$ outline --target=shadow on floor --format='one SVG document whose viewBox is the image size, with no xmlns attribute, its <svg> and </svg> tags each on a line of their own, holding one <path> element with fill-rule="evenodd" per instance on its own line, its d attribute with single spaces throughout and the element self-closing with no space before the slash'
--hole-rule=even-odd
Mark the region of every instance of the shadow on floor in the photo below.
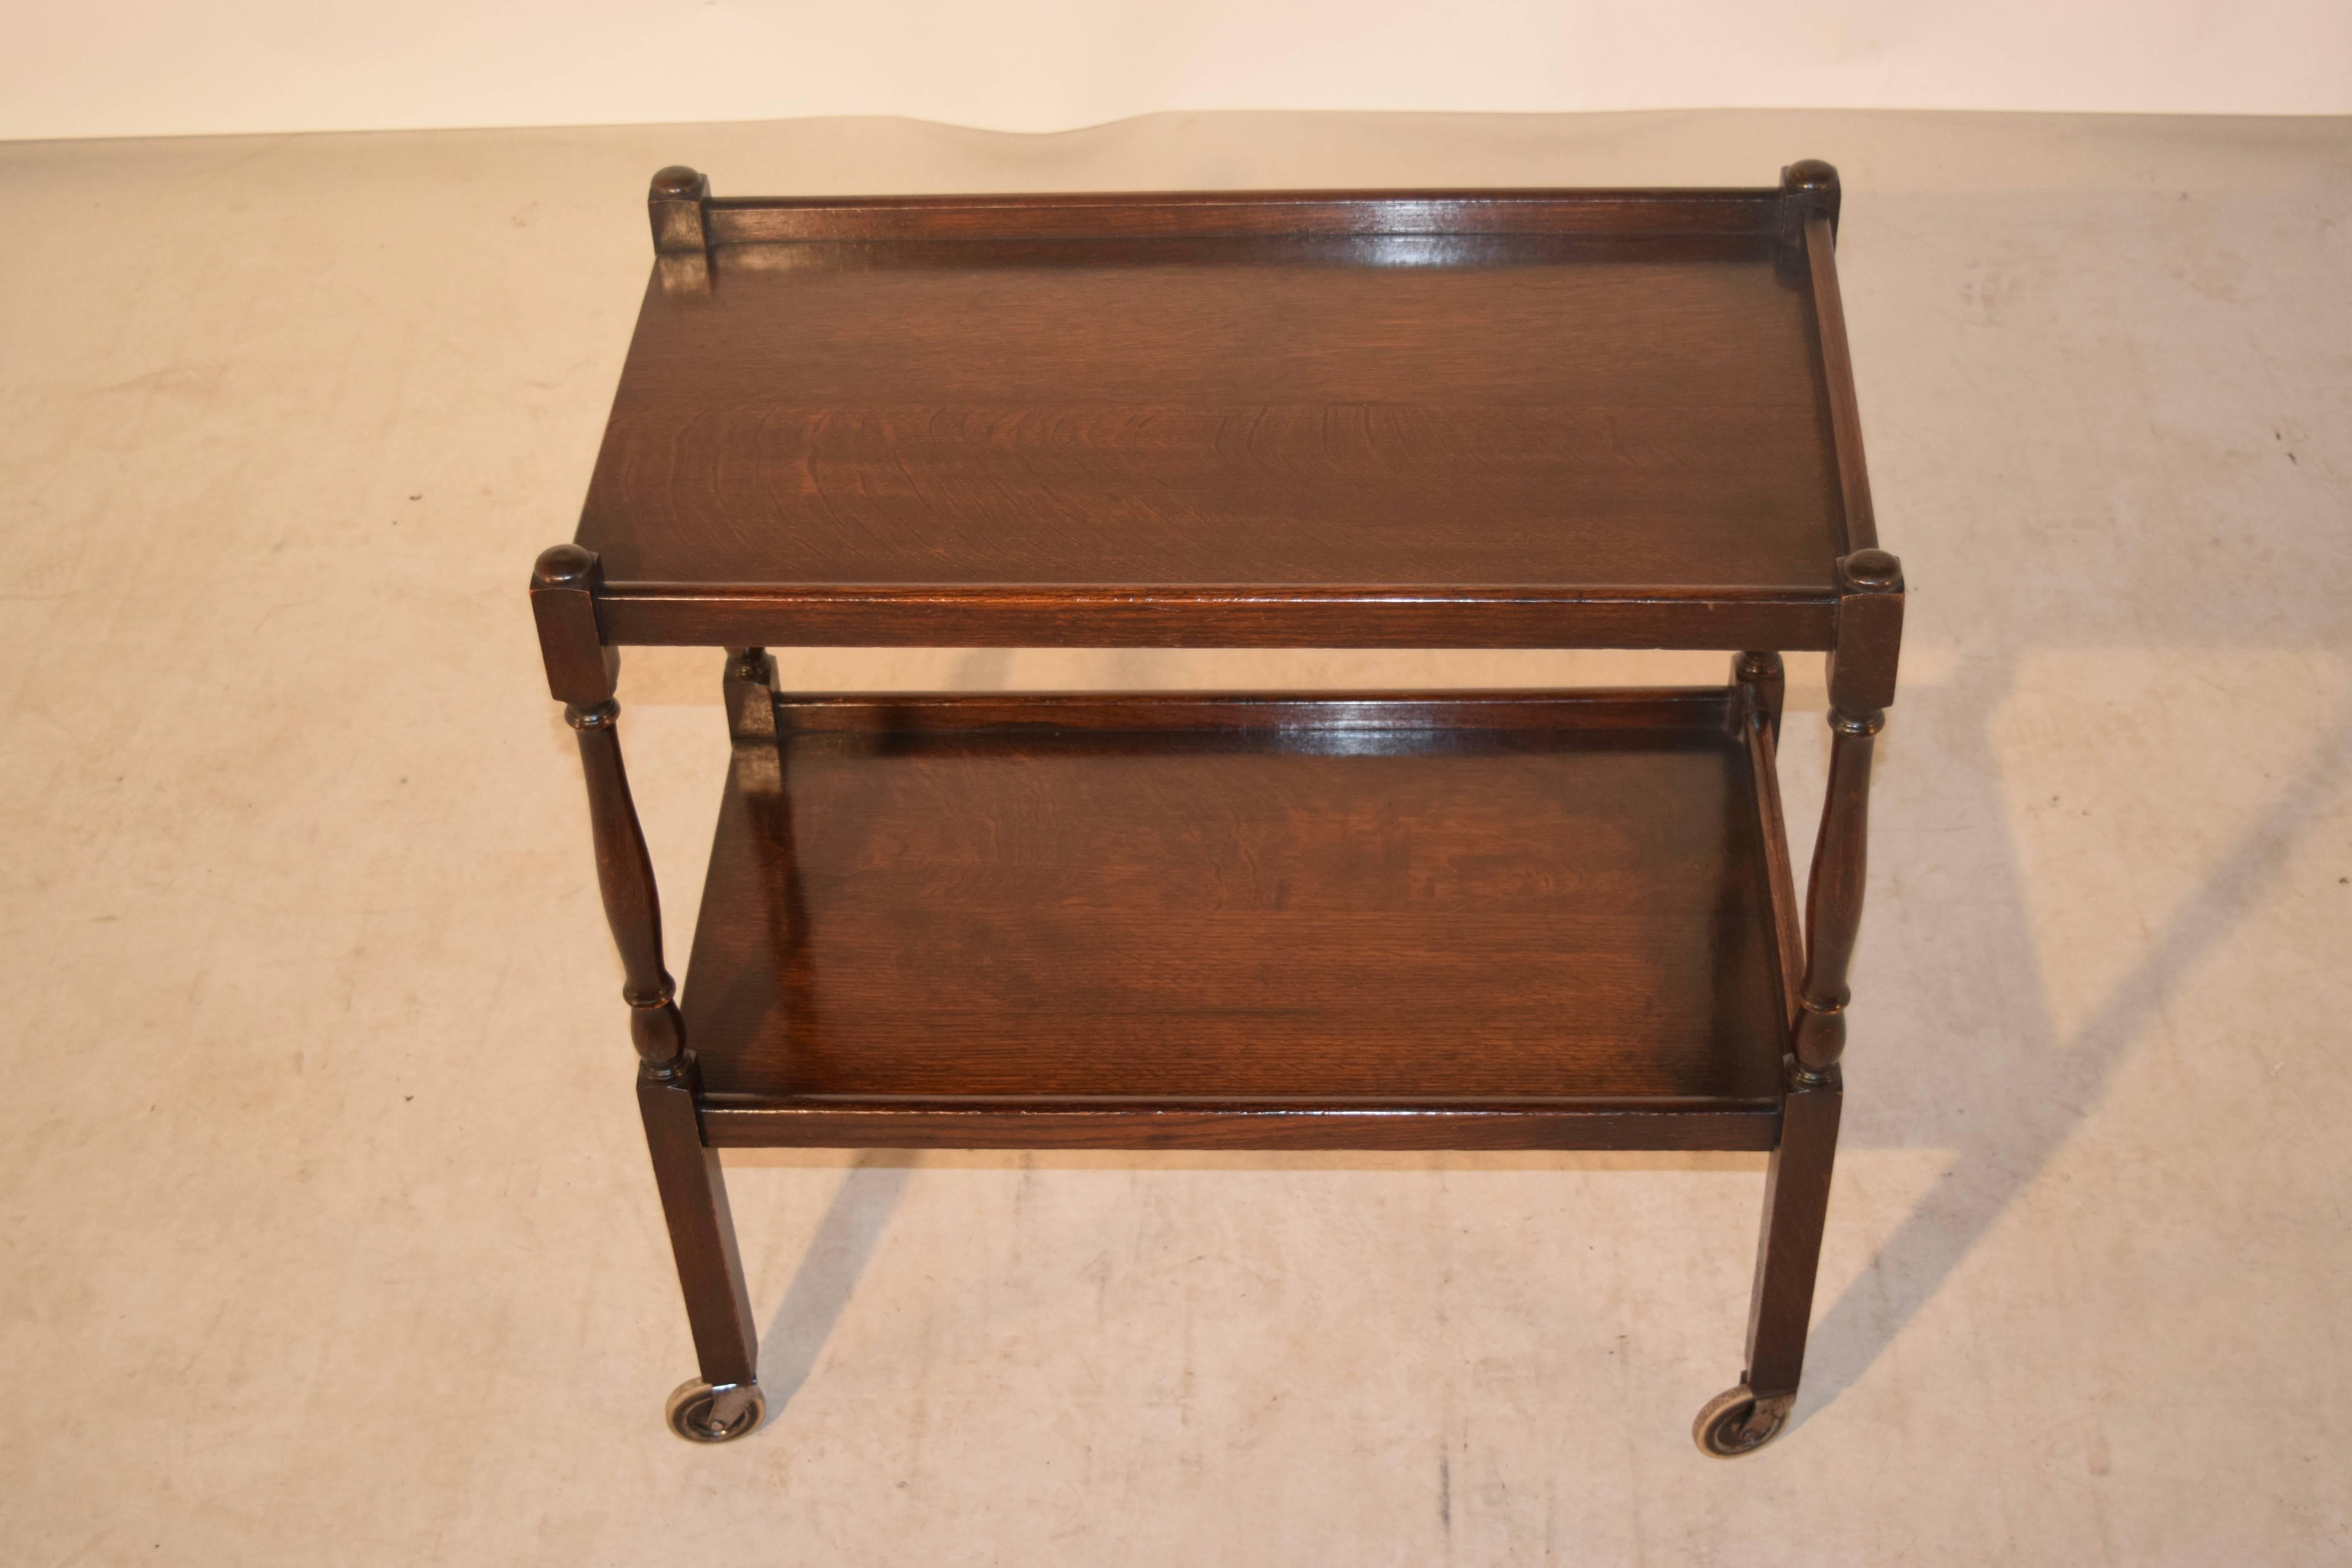
<svg viewBox="0 0 2352 1568">
<path fill-rule="evenodd" d="M 2000 1051 L 1972 1057 L 1954 1085 L 1969 1113 L 1954 1165 L 1876 1251 L 1864 1269 L 1815 1321 L 1796 1425 L 1830 1404 L 1863 1376 L 2050 1163 L 2104 1096 L 2118 1066 L 2185 983 L 2272 889 L 2304 838 L 2352 779 L 2352 707 L 2326 725 L 2307 763 L 2235 841 L 2149 943 L 2144 955 L 2071 1037 L 2058 1038 L 2041 998 L 2012 1014 L 2039 1023 Z M 2001 772 L 1991 744 L 1991 721 L 2011 683 L 2007 662 L 1986 661 L 1931 700 L 1941 733 L 1975 736 L 1979 753 L 1952 773 L 1998 793 Z M 1985 982 L 1989 985 L 2032 985 L 2036 964 L 2017 855 L 2008 859 L 2007 906 L 2015 918 Z M 1990 821 L 2005 816 L 1999 799 L 1984 804 Z M 1859 1057 L 1867 1058 L 1868 1036 L 1861 1034 Z"/>
<path fill-rule="evenodd" d="M 1816 1318 L 1795 1426 L 1830 1405 L 1867 1373 L 2096 1108 L 2119 1067 L 2173 996 L 2273 886 L 2302 840 L 2352 779 L 2352 708 L 2336 713 L 2306 763 L 2240 836 L 2150 943 L 2143 956 L 2071 1037 L 2059 1038 L 2036 984 L 2037 962 L 2015 847 L 2003 866 L 2007 885 L 1993 903 L 2007 915 L 1981 963 L 1986 985 L 2011 987 L 2007 1038 L 1956 1065 L 1948 1082 L 1950 1103 L 1968 1111 L 1954 1165 L 1895 1230 L 1843 1294 Z M 917 1156 L 896 1151 L 866 1151 L 842 1181 L 761 1342 L 761 1378 L 773 1413 L 781 1413 L 808 1377 L 904 1193 Z M 1972 736 L 1975 752 L 1946 774 L 1992 798 L 1946 802 L 1955 814 L 1982 821 L 2006 820 L 1991 726 L 2012 680 L 2007 659 L 1987 659 L 1964 668 L 1950 683 L 1914 697 L 1905 708 L 1923 728 L 1948 737 Z M 968 659 L 962 684 L 976 690 L 1002 685 L 1003 657 L 981 653 Z M 1854 1066 L 1865 1068 L 1874 1040 L 1858 1028 Z M 1850 1106 L 1847 1146 L 1855 1146 L 1854 1110 Z M 994 1163 L 1012 1154 L 966 1157 Z"/>
<path fill-rule="evenodd" d="M 868 1152 L 850 1169 L 836 1190 L 760 1343 L 760 1382 L 767 1395 L 771 1420 L 782 1413 L 809 1376 L 819 1354 L 856 1288 L 912 1174 L 914 1162 L 897 1151 Z"/>
</svg>

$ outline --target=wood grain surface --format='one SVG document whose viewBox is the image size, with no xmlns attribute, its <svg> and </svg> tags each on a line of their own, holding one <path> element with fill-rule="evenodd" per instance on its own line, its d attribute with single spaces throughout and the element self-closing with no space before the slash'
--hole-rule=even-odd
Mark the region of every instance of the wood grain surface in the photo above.
<svg viewBox="0 0 2352 1568">
<path fill-rule="evenodd" d="M 1649 605 L 1693 600 L 1692 630 L 1616 627 L 1628 640 L 1701 646 L 1827 646 L 1843 506 L 1809 291 L 1769 233 L 1618 237 L 1471 233 L 793 241 L 716 247 L 704 289 L 650 284 L 578 533 L 601 558 L 611 640 L 933 641 L 951 633 L 893 605 L 923 590 L 1032 592 L 1116 621 L 1164 588 L 1212 622 L 1198 590 L 1317 590 L 1340 599 L 1594 599 Z M 807 624 L 646 618 L 633 603 L 754 598 L 795 595 Z M 1696 630 L 1721 603 L 1781 606 L 1781 624 Z"/>
<path fill-rule="evenodd" d="M 1723 689 L 1670 692 L 1214 698 L 1188 695 L 792 700 L 777 704 L 782 768 L 747 743 L 727 791 L 685 996 L 688 1033 L 701 1064 L 711 1136 L 764 1107 L 760 1142 L 1066 1142 L 1113 1112 L 1159 1118 L 1166 1142 L 1247 1142 L 1213 1116 L 1267 1111 L 1266 1141 L 1494 1146 L 1470 1127 L 1482 1110 L 1520 1118 L 1518 1142 L 1626 1142 L 1633 1123 L 1572 1135 L 1562 1118 L 1644 1112 L 1642 1137 L 1749 1148 L 1769 1145 L 1787 1027 L 1749 755 Z M 1734 1112 L 1725 1130 L 1660 1132 L 1664 1110 Z M 907 1113 L 971 1111 L 960 1135 Z M 1305 1111 L 1365 1123 L 1307 1134 Z M 1453 1131 L 1405 1131 L 1413 1113 L 1444 1113 Z M 1019 1138 L 977 1113 L 1028 1121 Z"/>
</svg>

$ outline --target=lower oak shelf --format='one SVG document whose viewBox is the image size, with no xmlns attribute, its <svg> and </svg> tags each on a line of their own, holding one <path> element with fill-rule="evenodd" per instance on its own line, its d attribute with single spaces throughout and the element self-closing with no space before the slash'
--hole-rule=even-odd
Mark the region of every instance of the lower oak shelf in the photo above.
<svg viewBox="0 0 2352 1568">
<path fill-rule="evenodd" d="M 1769 749 L 1738 689 L 1278 696 L 1101 694 L 779 698 L 773 740 L 738 740 L 682 1002 L 712 1145 L 1455 1149 L 1774 1147 L 1794 978 L 1793 907 Z"/>
</svg>

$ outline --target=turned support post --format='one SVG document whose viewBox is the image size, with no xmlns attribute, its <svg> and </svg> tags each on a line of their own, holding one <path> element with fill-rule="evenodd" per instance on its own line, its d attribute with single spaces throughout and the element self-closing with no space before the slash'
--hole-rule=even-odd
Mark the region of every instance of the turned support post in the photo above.
<svg viewBox="0 0 2352 1568">
<path fill-rule="evenodd" d="M 1829 658 L 1832 743 L 1828 785 L 1807 889 L 1805 962 L 1794 1028 L 1799 1081 L 1814 1085 L 1825 1081 L 1844 1050 L 1848 969 L 1858 933 L 1865 880 L 1868 793 L 1874 745 L 1893 697 L 1903 610 L 1903 584 L 1899 561 L 1885 551 L 1857 551 L 1840 561 L 1840 611 L 1837 647 Z"/>
<path fill-rule="evenodd" d="M 534 568 L 530 591 L 551 688 L 576 734 L 585 781 L 593 845 L 605 914 L 625 970 L 624 997 L 631 1010 L 631 1038 L 647 1072 L 662 1080 L 679 1073 L 685 1062 L 684 1029 L 675 1001 L 675 985 L 663 963 L 660 910 L 653 867 L 628 784 L 616 728 L 619 706 L 614 699 L 618 666 L 617 652 L 601 644 L 593 601 L 601 573 L 596 555 L 575 545 L 560 545 L 544 552 Z"/>
<path fill-rule="evenodd" d="M 1845 978 L 1858 931 L 1866 868 L 1867 795 L 1874 738 L 1884 725 L 1884 709 L 1854 713 L 1834 709 L 1830 716 L 1832 737 L 1828 790 L 1811 871 L 1806 907 L 1806 965 L 1796 1023 L 1796 1055 L 1804 1072 L 1818 1076 L 1838 1062 L 1845 1039 L 1844 1011 L 1851 995 Z"/>
</svg>

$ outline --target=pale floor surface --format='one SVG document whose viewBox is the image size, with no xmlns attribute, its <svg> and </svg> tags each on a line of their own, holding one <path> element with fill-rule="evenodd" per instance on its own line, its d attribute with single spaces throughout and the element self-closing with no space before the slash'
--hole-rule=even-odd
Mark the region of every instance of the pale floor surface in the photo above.
<svg viewBox="0 0 2352 1568">
<path fill-rule="evenodd" d="M 1747 113 L 1581 118 L 1171 117 L 1034 140 L 882 122 L 0 146 L 0 821 L 8 1090 L 0 1117 L 0 1557 L 16 1563 L 2327 1563 L 2352 1557 L 2346 926 L 2352 910 L 2352 123 Z M 1844 168 L 1843 272 L 1885 531 L 1914 584 L 1906 685 L 1883 745 L 1845 1128 L 1801 1426 L 1769 1451 L 1728 1466 L 1696 1455 L 1685 1425 L 1736 1373 L 1761 1169 L 1752 1157 L 777 1156 L 729 1161 L 775 1415 L 755 1440 L 699 1451 L 667 1435 L 658 1405 L 692 1363 L 640 1137 L 570 737 L 546 696 L 520 589 L 532 554 L 570 532 L 647 261 L 642 181 L 671 160 L 710 169 L 721 193 L 1333 184 L 1761 183 L 1801 154 Z M 1717 671 L 1706 658 L 786 652 L 797 686 L 1498 682 Z M 724 747 L 714 653 L 631 656 L 624 726 L 682 959 Z M 1806 660 L 1792 693 L 1791 800 L 1819 789 L 1820 676 Z"/>
</svg>

